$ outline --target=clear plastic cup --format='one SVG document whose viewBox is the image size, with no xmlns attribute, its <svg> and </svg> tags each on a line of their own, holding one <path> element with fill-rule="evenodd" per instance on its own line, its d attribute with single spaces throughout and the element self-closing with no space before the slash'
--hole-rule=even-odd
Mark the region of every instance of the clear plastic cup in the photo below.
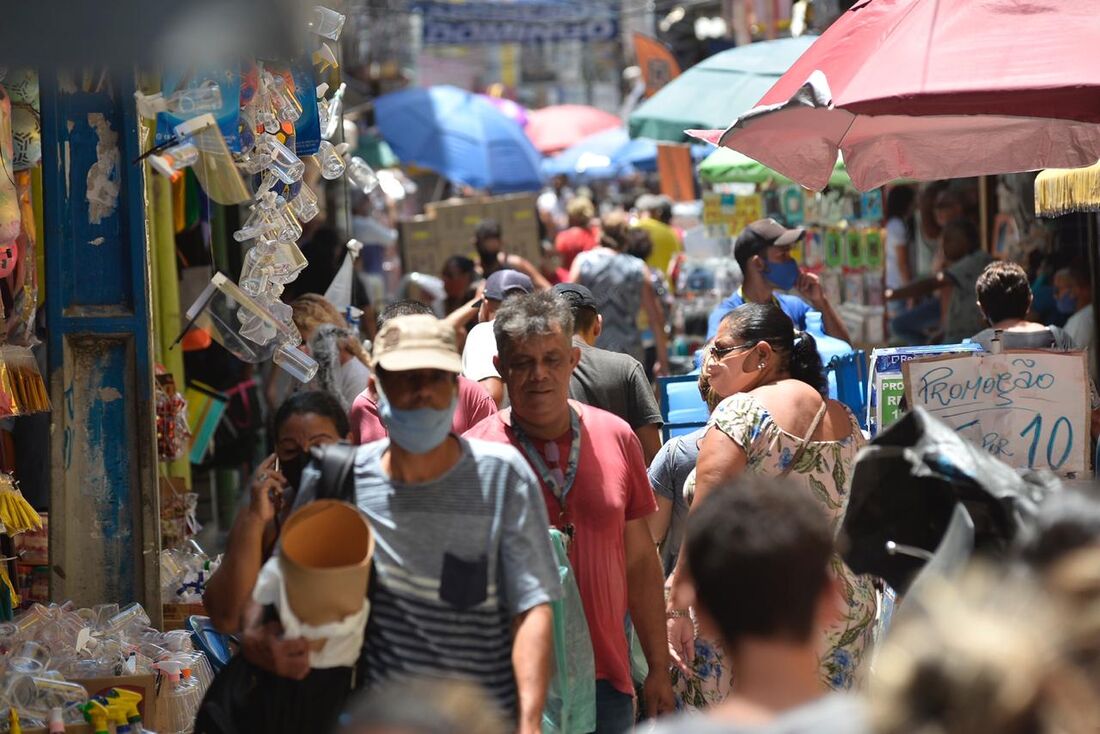
<svg viewBox="0 0 1100 734">
<path fill-rule="evenodd" d="M 316 217 L 320 212 L 318 200 L 315 194 L 308 186 L 303 183 L 298 193 L 290 202 L 291 209 L 299 221 L 304 223 L 309 221 Z"/>
<path fill-rule="evenodd" d="M 315 377 L 319 366 L 317 362 L 310 356 L 296 347 L 288 344 L 282 344 L 275 352 L 272 358 L 273 362 L 293 377 L 303 383 L 307 383 Z"/>
<path fill-rule="evenodd" d="M 261 141 L 258 145 L 261 151 L 271 156 L 271 162 L 268 169 L 274 173 L 286 184 L 292 184 L 302 179 L 305 169 L 305 165 L 296 154 L 272 135 L 264 134 Z"/>
<path fill-rule="evenodd" d="M 64 709 L 74 706 L 80 706 L 88 700 L 88 693 L 81 685 L 47 676 L 18 675 L 10 678 L 5 693 L 8 704 L 19 712 L 37 716 L 47 716 L 50 710 L 55 707 Z"/>
<path fill-rule="evenodd" d="M 321 140 L 316 156 L 320 169 L 322 177 L 328 180 L 334 180 L 340 177 L 346 169 L 346 165 L 343 159 L 337 151 L 332 143 L 327 140 Z"/>
<path fill-rule="evenodd" d="M 133 626 L 146 627 L 150 625 L 151 621 L 144 609 L 140 603 L 135 602 L 120 611 L 108 620 L 107 627 L 107 631 L 122 632 Z"/>
<path fill-rule="evenodd" d="M 46 646 L 32 640 L 27 640 L 20 644 L 9 657 L 8 666 L 10 671 L 29 674 L 36 674 L 46 670 L 50 660 L 50 651 Z"/>
<path fill-rule="evenodd" d="M 367 194 L 371 193 L 377 187 L 379 183 L 377 175 L 371 166 L 364 161 L 361 157 L 355 155 L 347 165 L 347 177 L 352 186 Z"/>
<path fill-rule="evenodd" d="M 314 33 L 334 41 L 338 40 L 342 31 L 346 18 L 343 14 L 326 7 L 317 5 L 313 7 L 308 23 L 309 29 Z"/>
<path fill-rule="evenodd" d="M 273 76 L 268 88 L 270 93 L 270 98 L 278 119 L 283 122 L 294 122 L 300 118 L 303 108 L 283 76 Z"/>
<path fill-rule="evenodd" d="M 325 122 L 320 125 L 323 140 L 329 140 L 334 136 L 342 121 L 343 103 L 344 94 L 346 89 L 346 83 L 341 83 L 333 97 L 327 104 L 327 114 Z"/>
</svg>

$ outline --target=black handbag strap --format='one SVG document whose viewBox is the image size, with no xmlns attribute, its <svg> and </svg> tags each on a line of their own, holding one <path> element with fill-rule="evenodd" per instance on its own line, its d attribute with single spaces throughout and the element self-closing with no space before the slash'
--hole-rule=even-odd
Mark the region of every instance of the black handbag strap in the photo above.
<svg viewBox="0 0 1100 734">
<path fill-rule="evenodd" d="M 337 499 L 355 504 L 354 462 L 358 446 L 344 443 L 336 443 L 312 449 L 315 464 L 321 470 L 316 495 L 316 499 Z"/>
</svg>

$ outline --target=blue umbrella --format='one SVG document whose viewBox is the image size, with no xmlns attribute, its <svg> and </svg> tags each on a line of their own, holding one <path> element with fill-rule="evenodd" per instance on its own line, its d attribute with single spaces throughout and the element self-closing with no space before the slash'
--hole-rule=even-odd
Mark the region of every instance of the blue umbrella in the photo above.
<svg viewBox="0 0 1100 734">
<path fill-rule="evenodd" d="M 632 137 L 674 142 L 689 142 L 685 129 L 723 129 L 739 116 L 751 109 L 815 40 L 817 36 L 803 36 L 748 44 L 724 51 L 708 58 L 685 71 L 636 108 L 629 118 L 629 127 Z"/>
<path fill-rule="evenodd" d="M 588 137 L 558 155 L 544 160 L 542 170 L 548 176 L 563 174 L 577 180 L 600 180 L 626 175 L 635 171 L 652 172 L 657 171 L 657 143 L 647 139 L 630 139 L 625 128 L 615 128 Z M 692 157 L 698 162 L 713 150 L 713 146 L 704 143 L 692 146 Z"/>
<path fill-rule="evenodd" d="M 535 191 L 542 187 L 543 179 L 540 169 L 540 156 L 519 125 L 478 95 L 450 86 L 436 86 L 428 88 L 411 88 L 382 96 L 374 102 L 377 126 L 382 136 L 401 161 L 431 169 L 450 180 L 492 192 Z"/>
<path fill-rule="evenodd" d="M 589 136 L 557 155 L 543 160 L 542 169 L 547 176 L 562 175 L 577 179 L 596 180 L 612 178 L 628 173 L 629 161 L 621 160 L 618 156 L 619 151 L 631 143 L 625 128 L 614 128 Z"/>
</svg>

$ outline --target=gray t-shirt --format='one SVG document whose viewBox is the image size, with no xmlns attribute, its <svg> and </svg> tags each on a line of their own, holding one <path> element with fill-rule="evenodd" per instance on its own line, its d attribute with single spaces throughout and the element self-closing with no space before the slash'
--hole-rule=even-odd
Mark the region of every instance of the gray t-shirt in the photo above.
<svg viewBox="0 0 1100 734">
<path fill-rule="evenodd" d="M 984 269 L 994 259 L 983 250 L 977 250 L 947 266 L 944 271 L 954 285 L 948 305 L 948 311 L 945 329 L 945 343 L 958 343 L 974 334 L 982 328 L 984 319 L 977 305 L 976 282 Z"/>
<path fill-rule="evenodd" d="M 579 254 L 576 259 L 579 264 L 579 282 L 589 288 L 597 301 L 597 309 L 603 317 L 603 328 L 596 345 L 604 349 L 629 354 L 640 361 L 644 356 L 641 333 L 637 325 L 637 317 L 641 309 L 644 288 L 648 286 L 645 275 L 646 267 L 643 261 L 633 256 L 601 248 Z"/>
<path fill-rule="evenodd" d="M 356 502 L 368 518 L 376 540 L 370 593 L 371 609 L 364 642 L 367 685 L 401 676 L 463 677 L 483 686 L 507 712 L 517 708 L 512 662 L 512 617 L 529 609 L 562 597 L 558 569 L 548 530 L 549 521 L 539 485 L 526 461 L 509 445 L 459 438 L 462 454 L 455 466 L 434 481 L 413 485 L 395 482 L 384 473 L 380 459 L 389 444 L 388 438 L 359 447 L 355 458 Z M 318 472 L 310 466 L 305 472 L 296 507 L 315 498 Z"/>
<path fill-rule="evenodd" d="M 656 494 L 672 501 L 673 506 L 670 524 L 664 540 L 658 547 L 665 576 L 669 576 L 675 566 L 685 534 L 689 507 L 683 492 L 685 481 L 698 462 L 699 444 L 709 428 L 704 426 L 688 434 L 672 438 L 662 446 L 649 467 L 648 474 L 650 482 Z"/>
<path fill-rule="evenodd" d="M 703 713 L 681 715 L 663 720 L 652 730 L 652 734 L 869 734 L 870 730 L 863 705 L 858 698 L 845 694 L 836 693 L 827 695 L 811 703 L 784 713 L 765 725 L 740 725 L 733 722 L 716 720 Z"/>
<path fill-rule="evenodd" d="M 575 336 L 573 343 L 581 349 L 581 358 L 572 375 L 570 387 L 570 397 L 580 402 L 611 412 L 624 420 L 634 429 L 650 424 L 663 425 L 660 409 L 641 364 L 635 359 L 627 355 L 590 346 Z"/>
<path fill-rule="evenodd" d="M 1073 351 L 1077 348 L 1072 339 L 1064 330 L 1056 326 L 1049 326 L 1042 330 L 1020 331 L 1001 331 L 1002 348 L 1007 350 L 1018 349 L 1047 349 L 1061 351 Z M 975 334 L 971 340 L 981 345 L 986 351 L 990 351 L 995 332 L 991 327 Z"/>
</svg>

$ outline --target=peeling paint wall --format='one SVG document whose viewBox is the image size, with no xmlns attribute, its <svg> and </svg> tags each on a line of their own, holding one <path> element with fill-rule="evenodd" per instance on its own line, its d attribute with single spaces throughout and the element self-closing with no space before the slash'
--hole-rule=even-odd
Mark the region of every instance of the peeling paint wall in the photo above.
<svg viewBox="0 0 1100 734">
<path fill-rule="evenodd" d="M 87 187 L 88 219 L 93 224 L 99 224 L 104 219 L 111 216 L 117 208 L 120 189 L 118 136 L 102 113 L 88 113 L 88 123 L 97 133 L 97 160 L 89 169 L 87 175 Z"/>
</svg>

